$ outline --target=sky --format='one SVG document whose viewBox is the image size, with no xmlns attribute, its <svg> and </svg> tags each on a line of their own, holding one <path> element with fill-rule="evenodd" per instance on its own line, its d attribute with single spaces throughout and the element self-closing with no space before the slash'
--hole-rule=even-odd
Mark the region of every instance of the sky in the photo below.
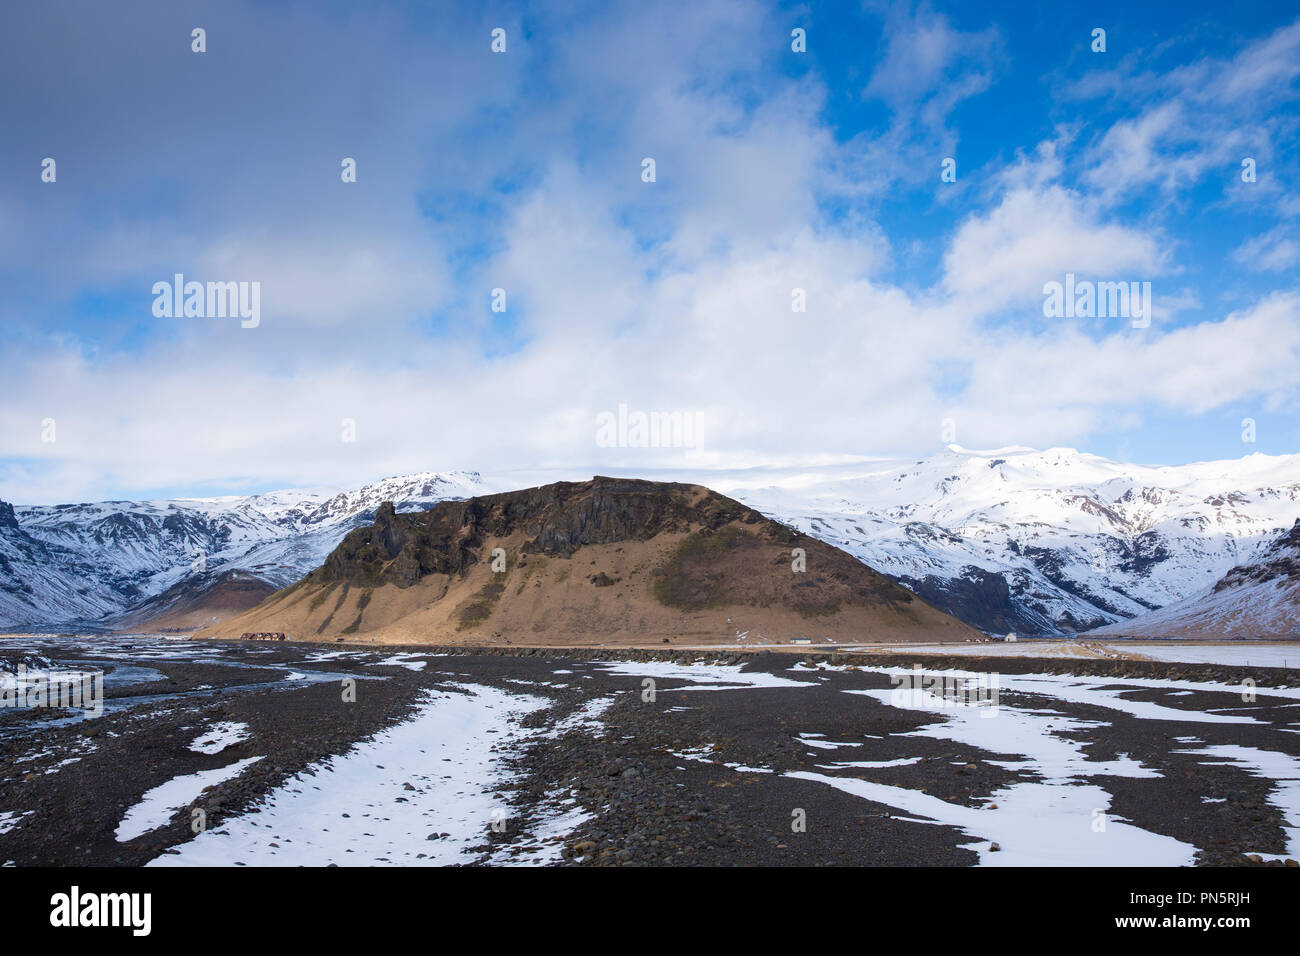
<svg viewBox="0 0 1300 956">
<path fill-rule="evenodd" d="M 945 447 L 1071 447 L 1124 461 L 1168 464 L 1300 451 L 1300 8 L 1291 3 L 768 3 L 709 0 L 646 3 L 351 3 L 8 0 L 0 19 L 0 499 L 29 503 L 236 493 L 302 485 L 351 487 L 388 475 L 434 470 L 614 472 L 739 468 L 934 454 Z M 258 317 L 159 314 L 158 282 L 256 282 Z M 1150 315 L 1051 313 L 1044 290 L 1073 280 L 1150 288 Z M 670 415 L 689 427 L 647 448 L 636 421 Z"/>
</svg>

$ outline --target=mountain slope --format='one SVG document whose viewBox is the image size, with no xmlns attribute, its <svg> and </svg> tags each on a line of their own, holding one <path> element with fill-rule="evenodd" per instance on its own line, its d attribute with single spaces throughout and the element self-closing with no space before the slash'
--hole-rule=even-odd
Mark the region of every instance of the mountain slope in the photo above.
<svg viewBox="0 0 1300 956">
<path fill-rule="evenodd" d="M 1300 640 L 1300 519 L 1290 531 L 1276 540 L 1252 563 L 1234 568 L 1210 588 L 1145 616 L 1098 630 L 1097 635 L 1144 638 L 1217 640 L 1236 639 Z"/>
<path fill-rule="evenodd" d="M 371 521 L 380 501 L 393 500 L 403 509 L 423 509 L 438 501 L 482 492 L 487 488 L 477 473 L 427 473 L 383 480 L 353 491 L 303 489 L 239 497 L 14 507 L 0 501 L 0 627 L 104 625 L 119 622 L 127 613 L 138 626 L 146 622 L 138 613 L 146 602 L 192 577 L 232 570 L 245 571 L 278 587 L 286 586 L 317 566 L 350 529 Z"/>
<path fill-rule="evenodd" d="M 1127 465 L 1066 449 L 971 452 L 954 446 L 933 458 L 907 462 L 887 461 L 826 473 L 800 476 L 777 487 L 720 486 L 750 504 L 846 550 L 909 587 L 933 604 L 990 633 L 1066 634 L 1137 617 L 1198 592 L 1237 565 L 1248 562 L 1300 516 L 1300 456 L 1249 456 L 1238 461 L 1201 463 L 1174 468 Z"/>
<path fill-rule="evenodd" d="M 12 505 L 0 501 L 0 626 L 49 620 L 51 606 L 58 606 L 61 617 L 84 620 L 97 619 L 121 606 L 126 599 L 109 583 L 99 580 L 104 570 L 87 551 L 46 542 L 27 533 L 20 524 Z"/>
<path fill-rule="evenodd" d="M 249 612 L 201 632 L 201 636 L 236 636 L 245 631 L 278 631 L 300 640 L 350 639 L 387 642 L 640 643 L 667 639 L 698 643 L 796 639 L 966 641 L 981 636 L 843 552 L 767 518 L 747 506 L 699 486 L 601 477 L 583 483 L 564 483 L 440 504 L 423 513 L 398 515 L 387 503 L 378 510 L 373 526 L 352 531 L 317 570 Z M 805 569 L 795 570 L 800 548 Z"/>
<path fill-rule="evenodd" d="M 189 575 L 162 593 L 147 599 L 113 620 L 119 629 L 148 629 L 154 631 L 187 631 L 213 624 L 254 607 L 278 589 L 269 582 L 242 570 L 230 570 Z"/>
</svg>

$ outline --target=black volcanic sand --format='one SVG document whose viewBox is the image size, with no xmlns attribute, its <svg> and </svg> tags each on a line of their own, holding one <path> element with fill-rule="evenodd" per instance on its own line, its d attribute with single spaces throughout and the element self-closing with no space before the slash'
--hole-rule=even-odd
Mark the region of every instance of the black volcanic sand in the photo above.
<svg viewBox="0 0 1300 956">
<path fill-rule="evenodd" d="M 220 768 L 246 757 L 263 756 L 240 776 L 206 791 L 199 799 L 210 829 L 253 805 L 286 779 L 411 715 L 423 688 L 457 691 L 467 682 L 550 699 L 551 705 L 522 719 L 525 727 L 550 728 L 590 701 L 613 698 L 598 724 L 526 742 L 501 759 L 517 774 L 502 792 L 513 808 L 507 833 L 493 833 L 485 821 L 483 842 L 464 862 L 506 858 L 528 841 L 543 805 L 572 796 L 590 817 L 562 838 L 562 862 L 578 865 L 971 865 L 978 837 L 812 782 L 781 775 L 802 770 L 908 788 L 957 804 L 983 807 L 997 789 L 1034 775 L 991 763 L 1019 758 L 937 738 L 903 735 L 946 718 L 887 706 L 873 698 L 843 691 L 891 688 L 884 673 L 811 667 L 828 656 L 713 652 L 347 648 L 351 656 L 315 661 L 307 659 L 339 645 L 161 642 L 87 638 L 41 648 L 52 660 L 149 667 L 161 677 L 108 690 L 110 705 L 102 717 L 50 726 L 64 712 L 0 711 L 0 830 L 0 862 L 20 865 L 140 865 L 190 838 L 190 806 L 176 813 L 168 825 L 125 843 L 116 841 L 115 828 L 145 792 L 179 775 Z M 1042 708 L 1089 724 L 1057 735 L 1082 743 L 1090 761 L 1129 756 L 1161 776 L 1091 778 L 1113 796 L 1110 814 L 1198 847 L 1198 864 L 1251 864 L 1246 854 L 1286 852 L 1283 814 L 1268 799 L 1274 783 L 1237 766 L 1177 752 L 1223 743 L 1300 755 L 1300 734 L 1279 730 L 1297 718 L 1294 699 L 1269 696 L 1267 686 L 1297 683 L 1295 671 L 1146 662 L 1082 661 L 914 657 L 927 668 L 1170 678 L 1236 683 L 1248 676 L 1260 683 L 1258 703 L 1228 693 L 1125 688 L 1125 697 L 1188 711 L 1249 715 L 1262 724 L 1137 719 L 1107 708 L 1003 691 L 1003 703 Z M 655 676 L 656 700 L 642 701 L 642 675 L 612 675 L 596 659 L 744 662 L 746 668 L 804 682 L 801 687 L 683 690 L 691 681 Z M 220 720 L 247 723 L 251 737 L 214 756 L 189 750 L 190 743 Z M 837 665 L 909 666 L 913 659 L 831 656 Z M 393 654 L 429 654 L 425 671 L 378 663 Z M 834 763 L 917 758 L 920 762 L 894 767 L 827 769 Z M 358 677 L 356 702 L 342 702 L 341 680 Z M 846 745 L 822 750 L 799 740 L 807 733 Z M 178 648 L 184 657 L 211 647 L 212 656 L 177 660 L 158 648 Z M 328 676 L 321 683 L 284 679 L 289 673 Z M 806 832 L 791 831 L 796 809 L 807 818 Z M 1080 820 L 1081 840 L 1090 838 L 1089 820 Z"/>
</svg>

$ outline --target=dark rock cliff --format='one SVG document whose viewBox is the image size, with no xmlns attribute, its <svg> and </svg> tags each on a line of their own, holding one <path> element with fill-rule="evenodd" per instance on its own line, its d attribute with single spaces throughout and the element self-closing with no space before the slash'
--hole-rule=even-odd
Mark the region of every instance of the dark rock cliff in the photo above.
<svg viewBox="0 0 1300 956">
<path fill-rule="evenodd" d="M 664 532 L 685 532 L 696 526 L 713 530 L 733 521 L 764 527 L 769 538 L 798 535 L 734 500 L 709 491 L 696 501 L 699 491 L 691 485 L 599 477 L 583 483 L 563 482 L 520 491 L 440 503 L 426 512 L 398 515 L 390 501 L 379 506 L 373 526 L 352 531 L 312 576 L 321 583 L 344 581 L 372 586 L 387 583 L 408 587 L 429 574 L 461 575 L 482 558 L 478 552 L 486 539 L 524 534 L 523 553 L 567 557 L 583 546 L 629 541 L 644 541 Z"/>
<path fill-rule="evenodd" d="M 20 530 L 16 517 L 15 511 L 12 504 L 0 500 L 0 530 Z"/>
</svg>

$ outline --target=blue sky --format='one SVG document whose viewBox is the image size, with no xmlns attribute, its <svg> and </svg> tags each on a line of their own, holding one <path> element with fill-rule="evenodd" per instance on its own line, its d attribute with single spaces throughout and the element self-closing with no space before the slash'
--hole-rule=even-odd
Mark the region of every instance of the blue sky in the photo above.
<svg viewBox="0 0 1300 956">
<path fill-rule="evenodd" d="M 934 453 L 950 433 L 964 447 L 1063 446 L 1150 464 L 1296 452 L 1300 439 L 1300 159 L 1300 13 L 1284 4 L 771 4 L 734 2 L 541 4 L 95 3 L 7 3 L 0 38 L 0 368 L 0 498 L 24 503 L 359 483 L 387 474 L 445 468 L 655 471 Z M 1122 317 L 1045 318 L 1042 287 L 1069 273 L 1097 282 L 1150 281 L 1155 309 L 1145 329 Z M 152 286 L 178 273 L 191 280 L 259 282 L 262 321 L 154 316 Z M 597 416 L 619 408 L 696 416 L 702 437 L 690 448 L 607 448 L 595 441 Z M 342 158 L 357 160 L 357 182 L 340 181 Z M 791 50 L 792 29 L 806 30 L 807 52 Z M 207 51 L 191 50 L 193 28 L 206 29 Z M 56 159 L 57 181 L 41 181 L 44 158 Z M 944 159 L 956 159 L 956 183 L 940 179 Z M 492 29 L 505 30 L 505 53 L 490 50 Z M 1092 51 L 1094 28 L 1106 30 L 1106 51 Z M 791 311 L 793 289 L 803 289 L 807 311 Z M 642 181 L 645 157 L 656 160 L 656 181 Z M 1241 180 L 1244 158 L 1255 160 L 1255 182 Z"/>
</svg>

